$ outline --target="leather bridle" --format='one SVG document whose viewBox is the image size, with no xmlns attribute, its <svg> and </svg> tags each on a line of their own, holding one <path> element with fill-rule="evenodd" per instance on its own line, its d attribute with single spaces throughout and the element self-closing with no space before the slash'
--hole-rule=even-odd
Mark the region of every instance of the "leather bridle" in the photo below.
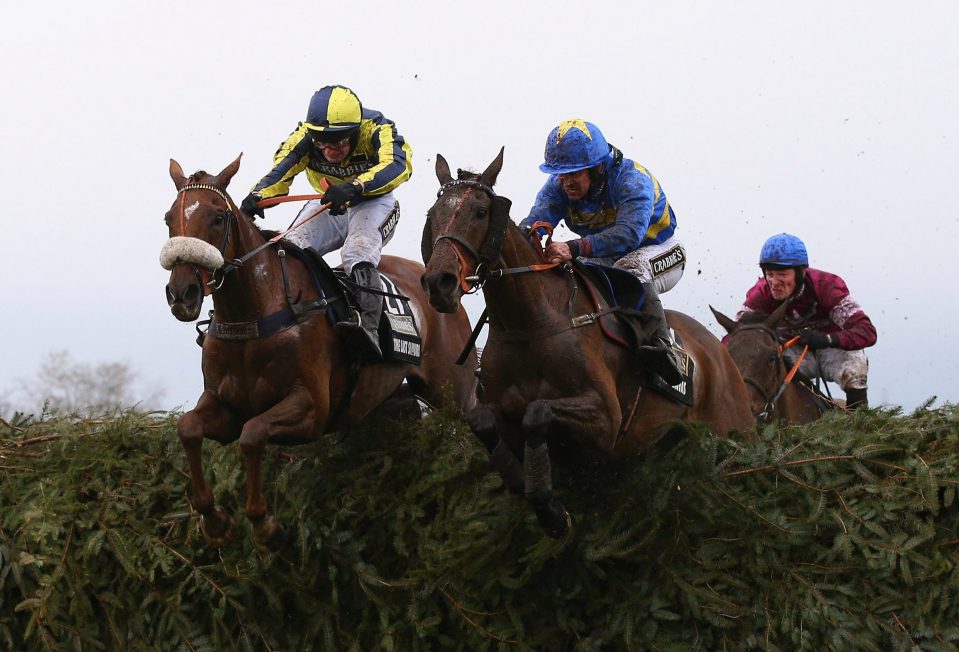
<svg viewBox="0 0 959 652">
<path fill-rule="evenodd" d="M 223 199 L 227 206 L 225 217 L 226 221 L 223 235 L 218 250 L 225 259 L 225 252 L 236 221 L 235 206 L 226 193 L 214 186 L 209 184 L 192 183 L 184 186 L 178 190 L 178 195 L 183 196 L 188 190 L 204 190 L 214 192 Z M 206 283 L 200 283 L 212 293 L 221 288 L 226 274 L 234 268 L 242 264 L 244 259 L 225 262 L 223 266 L 213 271 L 211 280 Z M 185 196 L 181 202 L 181 225 L 185 225 Z M 198 278 L 203 278 L 202 274 L 195 266 L 191 265 Z"/>
<path fill-rule="evenodd" d="M 754 388 L 764 400 L 764 408 L 756 415 L 758 420 L 762 423 L 768 422 L 772 415 L 775 404 L 781 396 L 797 372 L 802 361 L 808 351 L 808 347 L 805 347 L 790 370 L 786 373 L 784 358 L 785 350 L 792 346 L 799 340 L 797 336 L 785 342 L 780 342 L 780 338 L 774 330 L 763 324 L 757 323 L 743 325 L 735 330 L 733 334 L 748 330 L 758 330 L 771 338 L 777 347 L 777 352 L 775 382 L 778 387 L 774 393 L 769 392 L 758 382 L 743 375 L 744 382 Z"/>
</svg>

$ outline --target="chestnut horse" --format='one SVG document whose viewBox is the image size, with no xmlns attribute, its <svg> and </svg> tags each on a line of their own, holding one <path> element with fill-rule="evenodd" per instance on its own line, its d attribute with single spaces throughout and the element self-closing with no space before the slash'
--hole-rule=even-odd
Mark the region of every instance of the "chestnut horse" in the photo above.
<svg viewBox="0 0 959 652">
<path fill-rule="evenodd" d="M 460 171 L 455 180 L 444 157 L 437 155 L 436 173 L 441 186 L 435 203 L 428 211 L 422 242 L 426 272 L 421 280 L 433 307 L 446 314 L 459 310 L 461 294 L 482 286 L 489 317 L 489 332 L 480 367 L 481 401 L 467 416 L 471 429 L 487 448 L 492 463 L 513 493 L 523 492 L 548 535 L 562 538 L 571 526 L 569 515 L 553 494 L 550 455 L 575 463 L 587 460 L 601 462 L 636 455 L 669 434 L 682 434 L 684 422 L 705 422 L 716 434 L 737 431 L 749 438 L 754 434 L 747 390 L 729 354 L 712 332 L 685 314 L 667 310 L 667 321 L 693 360 L 693 401 L 688 406 L 651 389 L 637 355 L 622 339 L 608 336 L 611 331 L 624 332 L 613 315 L 593 302 L 592 294 L 570 265 L 556 266 L 546 263 L 540 241 L 526 237 L 509 218 L 509 201 L 492 190 L 503 163 L 503 150 L 482 174 Z"/>
<path fill-rule="evenodd" d="M 170 173 L 178 193 L 165 218 L 170 238 L 161 253 L 161 264 L 172 271 L 166 293 L 173 316 L 184 322 L 198 318 L 204 297 L 211 287 L 216 332 L 212 326 L 201 344 L 204 389 L 195 407 L 180 418 L 176 428 L 187 455 L 192 483 L 192 505 L 200 513 L 202 533 L 213 546 L 225 545 L 233 538 L 235 526 L 232 517 L 216 503 L 202 469 L 201 448 L 204 437 L 224 444 L 238 440 L 245 460 L 246 488 L 245 514 L 251 519 L 256 542 L 275 551 L 284 541 L 283 528 L 268 511 L 261 473 L 261 459 L 266 443 L 296 444 L 316 441 L 321 435 L 365 416 L 392 395 L 407 390 L 429 401 L 441 401 L 446 383 L 452 387 L 452 396 L 464 413 L 475 404 L 475 357 L 462 366 L 453 363 L 472 333 L 465 310 L 442 316 L 431 310 L 418 281 L 424 269 L 418 262 L 384 255 L 378 267 L 409 300 L 421 337 L 421 365 L 392 361 L 360 367 L 342 346 L 327 314 L 328 302 L 317 292 L 306 264 L 273 244 L 236 205 L 225 190 L 241 163 L 239 157 L 216 176 L 200 171 L 186 178 L 179 163 L 171 159 Z"/>
<path fill-rule="evenodd" d="M 810 384 L 791 375 L 784 358 L 784 346 L 776 329 L 789 306 L 786 301 L 769 316 L 762 313 L 748 313 L 738 322 L 709 306 L 719 324 L 729 333 L 724 341 L 730 354 L 740 371 L 751 395 L 751 409 L 758 423 L 779 422 L 789 424 L 806 424 L 819 418 L 828 410 L 837 407 L 836 403 L 818 393 Z"/>
</svg>

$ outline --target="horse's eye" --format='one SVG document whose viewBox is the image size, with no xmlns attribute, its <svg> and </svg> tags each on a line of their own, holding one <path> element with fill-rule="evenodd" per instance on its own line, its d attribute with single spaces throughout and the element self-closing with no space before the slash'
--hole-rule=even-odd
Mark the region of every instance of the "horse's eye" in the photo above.
<svg viewBox="0 0 959 652">
<path fill-rule="evenodd" d="M 214 216 L 214 222 L 218 225 L 223 223 L 226 218 L 226 213 L 224 212 L 217 212 Z"/>
<path fill-rule="evenodd" d="M 778 359 L 778 356 L 774 354 L 771 354 L 768 359 L 768 364 L 772 365 L 776 363 Z"/>
<path fill-rule="evenodd" d="M 476 217 L 481 218 L 485 218 L 488 214 L 488 210 L 484 207 L 480 207 L 477 211 Z"/>
</svg>

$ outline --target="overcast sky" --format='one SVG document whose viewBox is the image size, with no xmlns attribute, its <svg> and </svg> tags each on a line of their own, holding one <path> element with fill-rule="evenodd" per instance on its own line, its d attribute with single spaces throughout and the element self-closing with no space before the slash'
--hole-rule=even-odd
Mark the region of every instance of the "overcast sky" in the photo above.
<svg viewBox="0 0 959 652">
<path fill-rule="evenodd" d="M 954 262 L 959 232 L 955 175 L 959 169 L 959 38 L 959 3 L 945 1 L 909 3 L 883 1 L 729 2 L 371 2 L 331 5 L 320 2 L 110 2 L 17 3 L 5 6 L 0 56 L 4 89 L 0 103 L 0 219 L 3 227 L 0 398 L 33 375 L 49 352 L 66 349 L 81 363 L 126 362 L 140 375 L 143 393 L 163 388 L 163 407 L 190 409 L 201 392 L 200 352 L 192 325 L 175 321 L 166 304 L 158 254 L 168 235 L 162 217 L 176 197 L 167 166 L 174 157 L 188 173 L 201 168 L 216 173 L 243 151 L 243 163 L 229 190 L 237 202 L 270 167 L 274 149 L 305 116 L 309 97 L 321 86 L 336 83 L 351 86 L 365 104 L 392 119 L 413 148 L 414 176 L 397 191 L 403 217 L 386 253 L 418 259 L 422 222 L 439 186 L 432 168 L 438 151 L 455 167 L 484 168 L 505 145 L 505 163 L 496 189 L 513 200 L 513 219 L 524 218 L 545 177 L 538 169 L 547 132 L 564 118 L 581 117 L 598 125 L 610 141 L 657 176 L 678 216 L 678 232 L 691 260 L 680 284 L 662 297 L 666 307 L 688 313 L 721 335 L 707 305 L 732 315 L 758 275 L 757 254 L 766 237 L 786 230 L 805 240 L 813 266 L 840 274 L 878 328 L 878 344 L 870 350 L 870 399 L 910 410 L 931 397 L 959 403 L 959 356 L 953 334 L 959 313 Z M 297 210 L 289 204 L 268 210 L 266 227 L 283 229 Z M 310 192 L 305 178 L 297 178 L 292 193 Z M 467 305 L 475 320 L 482 308 L 480 296 Z"/>
</svg>

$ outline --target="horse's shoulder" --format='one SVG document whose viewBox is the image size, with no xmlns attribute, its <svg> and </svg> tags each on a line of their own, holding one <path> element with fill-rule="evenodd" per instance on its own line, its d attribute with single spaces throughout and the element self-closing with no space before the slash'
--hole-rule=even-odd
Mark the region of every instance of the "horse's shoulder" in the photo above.
<svg viewBox="0 0 959 652">
<path fill-rule="evenodd" d="M 403 257 L 392 255 L 382 255 L 378 268 L 382 273 L 416 277 L 415 278 L 418 284 L 419 278 L 423 273 L 425 269 L 421 263 L 415 260 Z"/>
</svg>

